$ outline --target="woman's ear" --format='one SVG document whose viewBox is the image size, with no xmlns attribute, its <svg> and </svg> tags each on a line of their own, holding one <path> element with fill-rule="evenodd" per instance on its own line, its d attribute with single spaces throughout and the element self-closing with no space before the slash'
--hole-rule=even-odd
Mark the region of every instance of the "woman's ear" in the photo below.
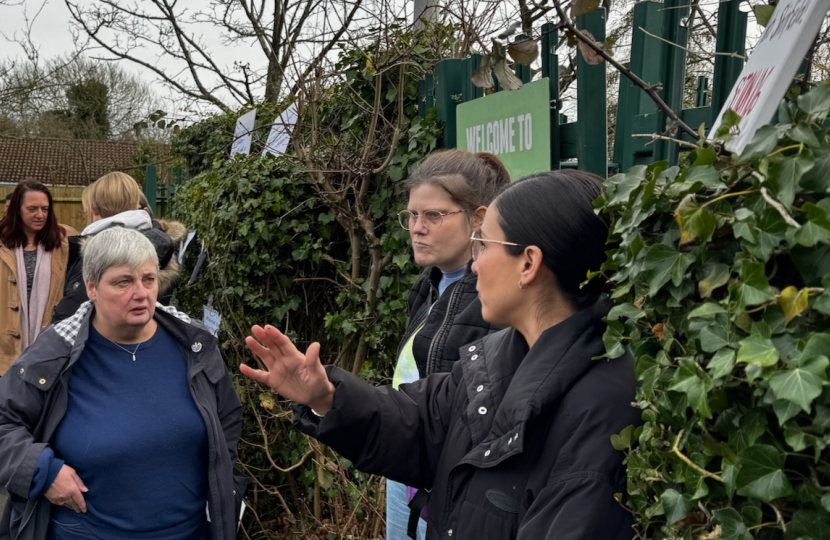
<svg viewBox="0 0 830 540">
<path fill-rule="evenodd" d="M 87 292 L 87 296 L 89 300 L 93 302 L 97 301 L 97 290 L 90 279 L 85 280 L 85 284 Z"/>
<path fill-rule="evenodd" d="M 543 255 L 540 249 L 536 246 L 527 246 L 521 256 L 523 260 L 521 272 L 521 278 L 520 282 L 527 286 L 531 285 L 534 281 L 538 281 L 541 277 L 541 270 L 543 266 Z"/>
<path fill-rule="evenodd" d="M 472 225 L 474 230 L 479 230 L 482 224 L 487 210 L 487 206 L 479 206 L 472 214 Z"/>
</svg>

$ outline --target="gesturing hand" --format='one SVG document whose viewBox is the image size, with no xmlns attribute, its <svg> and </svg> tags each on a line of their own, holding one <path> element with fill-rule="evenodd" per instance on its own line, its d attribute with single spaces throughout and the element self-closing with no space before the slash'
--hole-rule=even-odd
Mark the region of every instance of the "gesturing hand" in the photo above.
<svg viewBox="0 0 830 540">
<path fill-rule="evenodd" d="M 87 509 L 83 494 L 89 491 L 81 480 L 74 469 L 64 464 L 50 487 L 44 495 L 52 504 L 59 506 L 65 506 L 73 510 L 77 513 L 81 512 L 85 513 Z"/>
<path fill-rule="evenodd" d="M 308 405 L 321 415 L 329 411 L 333 402 L 335 387 L 328 379 L 326 372 L 319 359 L 320 343 L 313 343 L 303 355 L 288 338 L 273 326 L 268 325 L 264 328 L 257 326 L 252 327 L 252 332 L 256 338 L 250 336 L 246 338 L 246 343 L 253 353 L 262 360 L 268 371 L 256 370 L 243 364 L 239 367 L 242 374 L 256 381 L 267 385 L 286 398 L 301 404 Z"/>
</svg>

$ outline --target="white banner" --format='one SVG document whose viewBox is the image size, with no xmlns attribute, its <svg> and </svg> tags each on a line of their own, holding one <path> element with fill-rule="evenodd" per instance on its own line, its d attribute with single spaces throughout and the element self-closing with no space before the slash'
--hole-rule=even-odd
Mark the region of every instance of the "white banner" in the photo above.
<svg viewBox="0 0 830 540">
<path fill-rule="evenodd" d="M 727 110 L 731 109 L 742 117 L 737 132 L 725 146 L 727 150 L 739 154 L 752 139 L 758 128 L 770 122 L 814 40 L 830 6 L 830 0 L 781 0 L 777 5 L 769 22 L 711 130 L 708 138 L 713 139 Z"/>
<path fill-rule="evenodd" d="M 266 144 L 262 154 L 263 156 L 269 153 L 276 156 L 284 154 L 288 146 L 292 132 L 298 117 L 297 105 L 296 101 L 283 111 L 273 124 Z"/>
<path fill-rule="evenodd" d="M 253 109 L 239 118 L 236 125 L 234 136 L 234 140 L 230 154 L 232 158 L 237 154 L 249 154 L 252 140 L 252 133 L 254 129 L 256 114 L 256 109 Z"/>
</svg>

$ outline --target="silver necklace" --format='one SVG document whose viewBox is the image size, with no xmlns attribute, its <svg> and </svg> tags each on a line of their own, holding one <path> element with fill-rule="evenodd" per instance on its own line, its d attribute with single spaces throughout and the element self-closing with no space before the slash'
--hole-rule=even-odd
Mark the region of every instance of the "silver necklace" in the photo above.
<svg viewBox="0 0 830 540">
<path fill-rule="evenodd" d="M 105 338 L 113 344 L 118 347 L 132 356 L 132 359 L 134 363 L 136 360 L 136 354 L 139 348 L 143 342 L 139 343 L 137 347 L 132 352 L 113 341 L 108 339 L 109 338 Z"/>
</svg>

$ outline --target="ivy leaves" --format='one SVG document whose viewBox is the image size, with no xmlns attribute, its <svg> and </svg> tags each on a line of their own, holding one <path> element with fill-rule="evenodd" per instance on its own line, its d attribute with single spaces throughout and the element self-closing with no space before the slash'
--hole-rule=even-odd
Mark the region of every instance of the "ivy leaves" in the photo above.
<svg viewBox="0 0 830 540">
<path fill-rule="evenodd" d="M 656 244 L 648 250 L 644 263 L 644 268 L 648 273 L 649 296 L 653 296 L 670 280 L 675 286 L 679 286 L 683 279 L 686 271 L 695 259 L 691 254 L 679 252 L 668 246 L 661 244 Z"/>
<path fill-rule="evenodd" d="M 635 403 L 642 409 L 643 426 L 626 434 L 634 443 L 616 445 L 626 453 L 630 510 L 634 513 L 640 538 L 717 538 L 735 540 L 776 537 L 768 529 L 787 529 L 784 540 L 830 539 L 830 396 L 830 153 L 830 135 L 823 124 L 830 108 L 830 85 L 822 85 L 804 96 L 781 105 L 782 124 L 761 128 L 741 156 L 718 156 L 711 147 L 698 147 L 676 168 L 664 162 L 637 166 L 608 180 L 606 193 L 594 206 L 611 217 L 611 249 L 603 269 L 617 286 L 612 296 L 619 305 L 609 314 L 605 341 L 609 358 L 632 350 L 639 387 Z"/>
<path fill-rule="evenodd" d="M 737 477 L 738 495 L 755 498 L 765 501 L 769 501 L 792 494 L 793 488 L 783 469 L 785 460 L 783 455 L 777 448 L 766 445 L 757 444 L 741 452 L 737 459 L 740 467 Z"/>
</svg>

